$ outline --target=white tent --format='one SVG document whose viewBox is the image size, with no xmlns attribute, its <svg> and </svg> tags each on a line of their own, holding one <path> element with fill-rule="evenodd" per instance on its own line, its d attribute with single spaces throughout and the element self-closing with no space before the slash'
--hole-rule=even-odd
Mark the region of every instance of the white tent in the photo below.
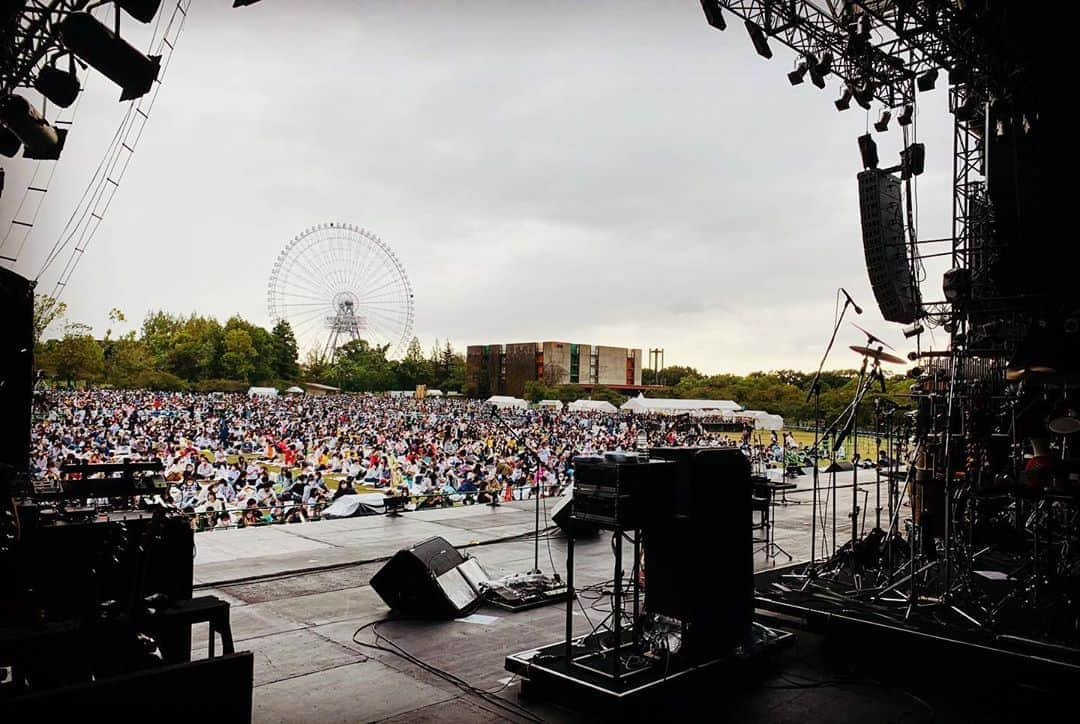
<svg viewBox="0 0 1080 724">
<path fill-rule="evenodd" d="M 537 403 L 538 408 L 561 410 L 563 409 L 563 404 L 560 400 L 546 399 L 547 400 L 542 400 Z"/>
<path fill-rule="evenodd" d="M 528 409 L 528 402 L 524 399 L 507 396 L 496 395 L 489 398 L 486 403 L 491 404 L 500 409 L 509 408 Z"/>
<path fill-rule="evenodd" d="M 248 391 L 248 395 L 251 397 L 274 397 L 278 396 L 278 390 L 273 387 L 261 387 L 251 386 Z"/>
<path fill-rule="evenodd" d="M 729 415 L 741 409 L 736 402 L 728 400 L 675 399 L 665 398 L 648 398 L 641 395 L 630 399 L 621 406 L 621 410 L 639 413 L 651 413 L 675 415 L 689 413 L 697 411 L 723 415 Z"/>
<path fill-rule="evenodd" d="M 766 413 L 756 418 L 754 424 L 755 429 L 778 431 L 783 429 L 784 425 L 783 417 L 779 415 Z"/>
<path fill-rule="evenodd" d="M 304 390 L 297 386 L 293 386 L 286 389 L 285 392 L 291 394 L 303 394 Z"/>
<path fill-rule="evenodd" d="M 619 411 L 612 403 L 604 400 L 598 400 L 580 399 L 569 403 L 567 409 L 570 411 L 594 411 L 614 413 Z"/>
<path fill-rule="evenodd" d="M 426 397 L 443 397 L 444 395 L 443 391 L 439 389 L 435 389 L 429 388 L 426 393 Z"/>
</svg>

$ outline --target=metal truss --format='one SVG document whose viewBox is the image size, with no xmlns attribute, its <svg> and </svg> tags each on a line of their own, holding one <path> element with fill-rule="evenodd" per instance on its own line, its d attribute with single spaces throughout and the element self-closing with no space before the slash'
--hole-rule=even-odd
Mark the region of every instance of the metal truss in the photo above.
<svg viewBox="0 0 1080 724">
<path fill-rule="evenodd" d="M 68 13 L 82 9 L 88 4 L 87 0 L 23 0 L 19 2 L 6 3 L 0 18 L 0 97 L 5 97 L 19 87 L 28 87 L 32 85 L 38 70 L 51 53 L 65 52 L 59 42 L 58 24 Z"/>
</svg>

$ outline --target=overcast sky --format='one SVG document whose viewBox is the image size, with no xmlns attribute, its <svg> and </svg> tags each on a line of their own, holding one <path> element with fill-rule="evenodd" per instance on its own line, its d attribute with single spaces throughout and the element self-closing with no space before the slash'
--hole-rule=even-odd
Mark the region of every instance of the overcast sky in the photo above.
<svg viewBox="0 0 1080 724">
<path fill-rule="evenodd" d="M 688 364 L 710 372 L 815 367 L 831 330 L 836 288 L 844 285 L 866 311 L 858 320 L 905 351 L 898 326 L 882 322 L 868 284 L 860 238 L 855 175 L 861 167 L 855 138 L 866 130 L 867 114 L 857 107 L 839 114 L 832 105 L 838 87 L 789 86 L 793 54 L 775 42 L 773 60 L 757 57 L 740 22 L 721 33 L 707 25 L 697 1 L 599 2 L 379 2 L 267 0 L 235 11 L 227 0 L 195 0 L 148 124 L 118 193 L 64 296 L 71 317 L 105 333 L 109 308 L 119 307 L 135 325 L 152 309 L 245 317 L 267 326 L 266 285 L 276 256 L 290 239 L 311 225 L 338 220 L 371 229 L 395 249 L 415 290 L 415 331 L 426 348 L 437 338 L 464 345 L 548 339 L 665 349 L 667 364 Z M 16 268 L 33 277 L 76 203 L 124 113 L 115 85 L 92 76 L 39 219 Z M 927 239 L 948 234 L 951 135 L 944 84 L 921 98 L 919 136 L 927 145 L 927 172 L 920 179 L 920 235 Z M 28 161 L 3 159 L 9 175 L 0 217 L 5 232 L 32 167 Z M 884 165 L 892 163 L 901 143 L 897 132 L 876 135 Z M 838 347 L 830 366 L 857 366 L 859 357 Z M 861 334 L 847 326 L 837 343 L 859 343 Z M 50 290 L 61 263 L 42 276 L 42 289 Z M 941 286 L 935 269 L 926 283 L 930 294 Z"/>
</svg>

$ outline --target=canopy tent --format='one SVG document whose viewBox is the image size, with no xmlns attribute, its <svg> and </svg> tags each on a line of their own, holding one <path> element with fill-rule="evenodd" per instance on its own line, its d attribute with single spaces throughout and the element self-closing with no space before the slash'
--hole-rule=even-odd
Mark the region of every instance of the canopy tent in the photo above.
<svg viewBox="0 0 1080 724">
<path fill-rule="evenodd" d="M 621 406 L 621 410 L 642 413 L 652 413 L 673 415 L 700 412 L 724 415 L 730 415 L 742 408 L 735 402 L 730 400 L 675 399 L 667 398 L 647 398 L 640 394 L 632 398 Z"/>
<path fill-rule="evenodd" d="M 323 511 L 323 516 L 328 519 L 345 518 L 381 514 L 384 507 L 384 495 L 380 493 L 365 493 L 367 494 L 344 495 L 337 499 Z"/>
<path fill-rule="evenodd" d="M 304 390 L 297 386 L 293 386 L 286 389 L 285 392 L 291 394 L 303 394 Z"/>
<path fill-rule="evenodd" d="M 248 395 L 251 397 L 274 397 L 278 396 L 278 390 L 273 387 L 261 387 L 251 386 L 248 391 Z"/>
<path fill-rule="evenodd" d="M 444 392 L 439 389 L 428 389 L 426 393 L 426 397 L 444 397 Z"/>
<path fill-rule="evenodd" d="M 528 409 L 528 402 L 524 399 L 507 396 L 496 395 L 489 398 L 486 402 L 500 409 L 509 408 Z"/>
<path fill-rule="evenodd" d="M 546 399 L 547 400 L 542 400 L 537 403 L 538 408 L 561 410 L 563 409 L 563 404 L 560 400 Z"/>
<path fill-rule="evenodd" d="M 595 411 L 613 413 L 618 412 L 618 408 L 608 401 L 602 400 L 579 399 L 570 403 L 567 408 L 570 411 Z"/>
<path fill-rule="evenodd" d="M 778 431 L 783 429 L 784 425 L 783 417 L 779 415 L 766 413 L 756 418 L 754 425 L 755 429 L 759 429 L 773 431 Z"/>
</svg>

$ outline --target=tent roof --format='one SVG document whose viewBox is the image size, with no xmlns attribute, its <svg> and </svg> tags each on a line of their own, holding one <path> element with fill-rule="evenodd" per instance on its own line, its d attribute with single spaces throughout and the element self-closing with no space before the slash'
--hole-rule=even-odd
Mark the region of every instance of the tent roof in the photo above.
<svg viewBox="0 0 1080 724">
<path fill-rule="evenodd" d="M 616 412 L 619 410 L 611 403 L 604 400 L 579 399 L 568 404 L 568 409 L 572 411 L 591 411 Z"/>
<path fill-rule="evenodd" d="M 292 393 L 303 393 L 304 391 L 303 389 L 297 386 L 293 386 L 286 389 L 285 392 Z"/>
<path fill-rule="evenodd" d="M 723 412 L 734 412 L 741 409 L 737 402 L 730 400 L 679 399 L 671 398 L 648 398 L 640 395 L 629 400 L 623 404 L 621 409 L 626 410 L 652 412 L 687 412 L 695 410 L 715 410 Z"/>
</svg>

